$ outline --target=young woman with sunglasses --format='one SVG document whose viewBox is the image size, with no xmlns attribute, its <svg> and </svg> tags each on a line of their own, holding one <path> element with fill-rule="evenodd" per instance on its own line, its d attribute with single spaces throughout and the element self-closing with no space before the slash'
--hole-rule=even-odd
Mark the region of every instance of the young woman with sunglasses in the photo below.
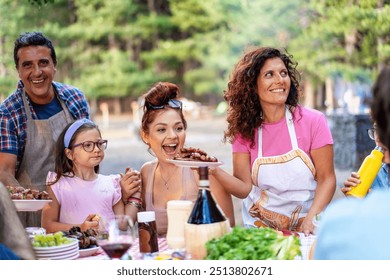
<svg viewBox="0 0 390 280">
<path fill-rule="evenodd" d="M 166 235 L 167 231 L 167 202 L 171 200 L 190 200 L 195 201 L 198 191 L 198 172 L 188 167 L 177 166 L 169 161 L 185 146 L 187 123 L 183 115 L 181 102 L 178 100 L 179 94 L 179 89 L 176 85 L 166 82 L 159 82 L 146 93 L 141 128 L 141 136 L 144 143 L 148 145 L 150 153 L 154 155 L 156 159 L 146 163 L 141 167 L 143 206 L 146 211 L 155 211 L 156 215 L 157 230 L 160 236 Z M 231 195 L 225 191 L 223 187 L 217 182 L 211 173 L 210 175 L 210 188 L 217 202 L 230 222 L 231 227 L 235 225 L 233 205 Z"/>
<path fill-rule="evenodd" d="M 389 150 L 382 144 L 376 132 L 376 122 L 373 128 L 368 129 L 367 132 L 370 139 L 375 141 L 375 145 L 382 147 L 384 150 L 383 164 L 369 190 L 385 189 L 389 190 L 390 188 L 389 172 L 390 158 Z M 352 172 L 350 177 L 344 182 L 344 187 L 340 190 L 345 194 L 348 192 L 354 187 L 361 183 L 359 175 L 357 172 Z"/>
<path fill-rule="evenodd" d="M 65 128 L 59 137 L 56 146 L 56 153 L 55 172 L 49 172 L 47 179 L 47 190 L 52 200 L 42 211 L 42 226 L 49 232 L 66 231 L 77 225 L 83 231 L 92 228 L 98 230 L 100 217 L 109 218 L 117 214 L 127 214 L 134 219 L 140 207 L 140 181 L 139 173 L 131 170 L 122 175 L 99 175 L 99 165 L 104 158 L 104 151 L 107 147 L 107 140 L 102 139 L 100 131 L 95 123 L 87 119 L 79 119 Z M 132 189 L 132 198 L 131 203 L 122 201 L 121 188 Z"/>
</svg>

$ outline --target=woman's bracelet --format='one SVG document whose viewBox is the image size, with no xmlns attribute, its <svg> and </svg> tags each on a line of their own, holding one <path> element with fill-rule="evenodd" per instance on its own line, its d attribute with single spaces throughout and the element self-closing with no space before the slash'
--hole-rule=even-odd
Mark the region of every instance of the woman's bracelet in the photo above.
<svg viewBox="0 0 390 280">
<path fill-rule="evenodd" d="M 142 199 L 140 198 L 134 197 L 132 196 L 128 198 L 127 201 L 127 202 L 132 201 L 139 202 L 137 203 L 142 203 Z"/>
<path fill-rule="evenodd" d="M 132 201 L 127 201 L 126 205 L 132 205 L 138 209 L 138 210 L 141 209 L 142 206 L 141 203 L 136 202 Z"/>
</svg>

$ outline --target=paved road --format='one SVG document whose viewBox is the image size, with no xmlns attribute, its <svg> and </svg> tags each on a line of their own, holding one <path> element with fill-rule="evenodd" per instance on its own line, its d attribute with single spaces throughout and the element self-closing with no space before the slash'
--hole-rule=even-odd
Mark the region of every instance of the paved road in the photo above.
<svg viewBox="0 0 390 280">
<path fill-rule="evenodd" d="M 148 153 L 147 147 L 140 139 L 134 128 L 130 115 L 125 115 L 120 117 L 110 118 L 109 125 L 106 125 L 101 118 L 97 117 L 95 119 L 101 130 L 103 139 L 104 138 L 109 140 L 105 158 L 101 166 L 101 174 L 113 174 L 123 172 L 127 166 L 140 170 L 143 163 L 154 158 Z M 197 147 L 203 149 L 208 153 L 215 156 L 225 164 L 220 167 L 231 173 L 232 172 L 231 151 L 231 145 L 227 143 L 222 143 L 223 132 L 226 127 L 225 122 L 223 118 L 192 120 L 188 120 L 187 141 L 187 146 Z M 340 187 L 351 171 L 340 170 L 336 170 L 337 184 Z M 241 224 L 241 200 L 234 198 L 235 208 L 235 216 L 238 224 Z M 335 200 L 342 195 L 338 189 L 335 196 Z"/>
</svg>

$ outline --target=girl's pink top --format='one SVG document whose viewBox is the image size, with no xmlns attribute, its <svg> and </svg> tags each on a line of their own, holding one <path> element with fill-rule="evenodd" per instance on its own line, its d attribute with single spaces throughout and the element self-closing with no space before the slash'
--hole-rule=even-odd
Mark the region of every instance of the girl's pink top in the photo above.
<svg viewBox="0 0 390 280">
<path fill-rule="evenodd" d="M 60 205 L 59 222 L 70 224 L 79 224 L 83 223 L 89 214 L 97 214 L 104 218 L 114 218 L 113 206 L 121 199 L 121 188 L 119 184 L 120 175 L 104 175 L 98 174 L 98 179 L 91 181 L 86 181 L 76 177 L 68 177 L 62 176 L 60 180 L 51 187 Z M 47 181 L 53 181 L 56 176 L 56 172 L 48 172 Z"/>
</svg>

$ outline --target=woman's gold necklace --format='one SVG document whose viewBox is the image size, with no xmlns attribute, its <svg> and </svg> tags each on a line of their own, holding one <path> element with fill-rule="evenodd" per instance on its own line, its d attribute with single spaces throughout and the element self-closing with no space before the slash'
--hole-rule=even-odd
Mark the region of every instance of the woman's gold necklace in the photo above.
<svg viewBox="0 0 390 280">
<path fill-rule="evenodd" d="M 167 180 L 165 180 L 165 179 L 162 174 L 163 174 L 161 167 L 161 165 L 159 166 L 161 179 L 163 180 L 165 188 L 168 190 L 169 188 L 168 183 L 173 176 L 177 168 L 177 165 L 175 168 L 170 175 L 169 175 Z"/>
</svg>

